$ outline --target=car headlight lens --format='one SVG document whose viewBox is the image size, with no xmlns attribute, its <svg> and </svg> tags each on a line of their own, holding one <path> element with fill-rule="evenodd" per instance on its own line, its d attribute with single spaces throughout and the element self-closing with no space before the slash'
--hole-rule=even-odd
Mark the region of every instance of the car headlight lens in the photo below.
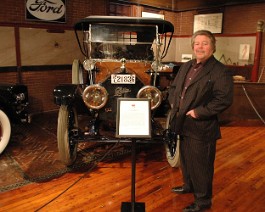
<svg viewBox="0 0 265 212">
<path fill-rule="evenodd" d="M 152 110 L 156 109 L 161 103 L 162 99 L 162 95 L 160 90 L 157 88 L 153 86 L 147 85 L 140 89 L 137 94 L 137 98 L 146 98 L 150 99 L 151 109 Z"/>
<path fill-rule="evenodd" d="M 87 107 L 91 108 L 92 109 L 100 109 L 106 105 L 108 98 L 108 94 L 105 88 L 97 84 L 93 85 L 91 85 L 85 88 L 85 89 L 82 95 L 83 100 Z"/>
</svg>

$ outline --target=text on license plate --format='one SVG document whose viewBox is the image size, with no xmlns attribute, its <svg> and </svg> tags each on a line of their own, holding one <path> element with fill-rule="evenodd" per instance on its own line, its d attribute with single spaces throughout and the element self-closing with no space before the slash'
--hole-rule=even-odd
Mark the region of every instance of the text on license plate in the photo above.
<svg viewBox="0 0 265 212">
<path fill-rule="evenodd" d="M 112 74 L 111 77 L 111 84 L 135 84 L 136 78 L 135 74 Z"/>
</svg>

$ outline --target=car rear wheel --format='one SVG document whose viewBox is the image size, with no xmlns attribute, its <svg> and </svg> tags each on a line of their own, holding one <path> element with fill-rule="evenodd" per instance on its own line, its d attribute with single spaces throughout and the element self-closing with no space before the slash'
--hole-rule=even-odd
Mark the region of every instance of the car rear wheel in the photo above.
<svg viewBox="0 0 265 212">
<path fill-rule="evenodd" d="M 166 143 L 165 144 L 166 155 L 168 162 L 169 163 L 171 167 L 179 167 L 180 165 L 180 149 L 179 151 L 180 140 L 178 135 L 174 135 L 174 134 L 170 132 L 170 124 L 171 110 L 168 114 L 166 124 L 166 129 L 168 129 L 168 138 Z"/>
<path fill-rule="evenodd" d="M 7 115 L 1 110 L 0 111 L 0 154 L 4 151 L 9 142 L 11 134 L 11 126 L 10 121 Z"/>
<path fill-rule="evenodd" d="M 78 126 L 77 115 L 75 109 L 70 107 L 70 106 L 61 105 L 59 111 L 58 117 L 57 136 L 58 147 L 59 153 L 61 160 L 65 165 L 69 166 L 73 164 L 76 159 L 78 142 L 74 139 L 76 135 L 76 130 Z"/>
</svg>

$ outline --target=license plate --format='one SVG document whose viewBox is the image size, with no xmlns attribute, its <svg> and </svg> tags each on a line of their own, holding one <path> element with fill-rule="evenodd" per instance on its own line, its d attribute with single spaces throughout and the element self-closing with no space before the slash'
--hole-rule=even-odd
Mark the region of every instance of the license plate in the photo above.
<svg viewBox="0 0 265 212">
<path fill-rule="evenodd" d="M 112 74 L 111 77 L 111 84 L 135 84 L 136 78 L 135 74 Z"/>
</svg>

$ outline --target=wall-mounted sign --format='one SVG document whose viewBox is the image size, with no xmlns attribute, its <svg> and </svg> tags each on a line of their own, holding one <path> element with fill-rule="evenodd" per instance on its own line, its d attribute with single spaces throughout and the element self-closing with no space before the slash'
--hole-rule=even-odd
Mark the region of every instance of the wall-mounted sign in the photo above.
<svg viewBox="0 0 265 212">
<path fill-rule="evenodd" d="M 58 22 L 65 23 L 66 21 L 66 0 L 26 0 L 26 19 L 29 20 L 41 21 L 54 22 Z"/>
</svg>

